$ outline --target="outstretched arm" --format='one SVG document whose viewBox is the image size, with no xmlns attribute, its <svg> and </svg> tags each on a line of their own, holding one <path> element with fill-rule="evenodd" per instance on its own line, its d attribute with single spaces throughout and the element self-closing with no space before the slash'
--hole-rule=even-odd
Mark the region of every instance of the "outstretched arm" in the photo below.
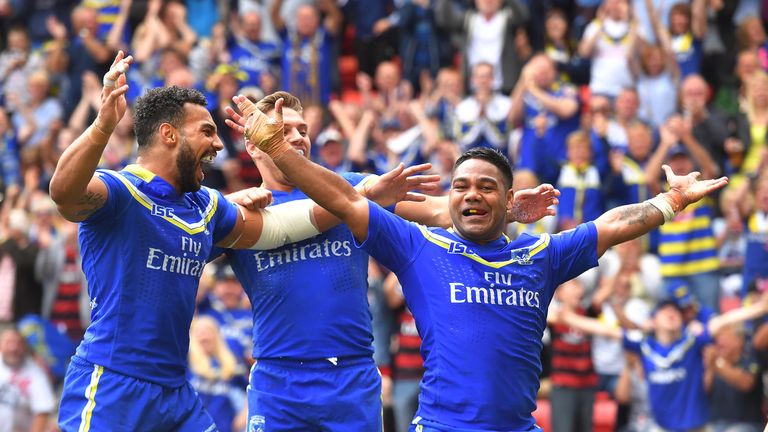
<svg viewBox="0 0 768 432">
<path fill-rule="evenodd" d="M 707 323 L 707 329 L 712 337 L 725 327 L 734 324 L 758 318 L 768 313 L 768 295 L 762 295 L 757 302 L 750 305 L 735 309 L 721 315 L 716 316 L 710 319 Z"/>
<path fill-rule="evenodd" d="M 111 134 L 125 113 L 127 106 L 125 95 L 128 89 L 124 74 L 132 61 L 132 56 L 125 57 L 121 50 L 115 58 L 110 69 L 105 76 L 101 97 L 101 105 L 96 119 L 63 153 L 59 160 L 50 183 L 50 194 L 62 215 L 67 219 L 74 222 L 82 221 L 104 205 L 109 194 L 105 184 L 93 176 Z"/>
<path fill-rule="evenodd" d="M 615 208 L 603 214 L 594 222 L 598 232 L 598 256 L 600 256 L 609 248 L 620 243 L 636 238 L 672 219 L 675 214 L 683 210 L 687 205 L 700 200 L 706 195 L 724 187 L 729 182 L 726 177 L 710 180 L 698 180 L 699 172 L 694 172 L 684 176 L 675 175 L 669 166 L 664 164 L 663 168 L 666 173 L 670 188 L 669 192 L 661 194 L 656 197 L 638 204 L 628 205 Z"/>
<path fill-rule="evenodd" d="M 559 320 L 564 324 L 575 329 L 595 336 L 599 336 L 614 339 L 621 339 L 622 335 L 622 328 L 607 325 L 594 318 L 583 316 L 569 310 L 563 310 L 559 312 Z"/>
</svg>

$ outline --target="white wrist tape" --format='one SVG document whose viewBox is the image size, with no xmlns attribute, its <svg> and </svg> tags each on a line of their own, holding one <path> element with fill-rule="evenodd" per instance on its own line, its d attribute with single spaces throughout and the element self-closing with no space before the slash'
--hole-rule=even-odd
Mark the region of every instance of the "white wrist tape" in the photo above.
<svg viewBox="0 0 768 432">
<path fill-rule="evenodd" d="M 660 210 L 663 215 L 665 223 L 673 219 L 675 215 L 675 213 L 670 203 L 660 195 L 645 201 L 647 202 L 655 207 Z"/>
<path fill-rule="evenodd" d="M 263 220 L 263 228 L 258 241 L 248 249 L 256 250 L 268 250 L 309 238 L 321 233 L 313 223 L 312 210 L 315 204 L 312 200 L 304 199 L 273 206 L 260 210 Z"/>
</svg>

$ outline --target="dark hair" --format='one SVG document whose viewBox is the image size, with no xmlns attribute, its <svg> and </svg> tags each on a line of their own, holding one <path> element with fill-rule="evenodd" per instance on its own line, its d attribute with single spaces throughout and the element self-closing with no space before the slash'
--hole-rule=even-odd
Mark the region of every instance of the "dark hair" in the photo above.
<svg viewBox="0 0 768 432">
<path fill-rule="evenodd" d="M 300 100 L 296 96 L 284 91 L 277 91 L 277 92 L 270 94 L 261 99 L 256 105 L 258 109 L 264 113 L 267 113 L 274 109 L 276 101 L 282 97 L 284 100 L 283 107 L 292 109 L 301 114 L 303 113 L 303 108 Z"/>
<path fill-rule="evenodd" d="M 503 176 L 508 189 L 511 188 L 513 177 L 513 172 L 510 164 L 507 158 L 502 153 L 495 149 L 483 147 L 477 147 L 469 150 L 463 153 L 456 161 L 452 171 L 452 175 L 459 166 L 465 162 L 472 159 L 479 159 L 487 162 L 497 167 Z"/>
<path fill-rule="evenodd" d="M 184 104 L 189 103 L 207 107 L 207 102 L 203 94 L 198 90 L 173 86 L 152 89 L 138 99 L 135 105 L 134 120 L 134 129 L 139 149 L 145 148 L 150 144 L 153 137 L 162 123 L 168 123 L 179 128 L 185 116 Z"/>
</svg>

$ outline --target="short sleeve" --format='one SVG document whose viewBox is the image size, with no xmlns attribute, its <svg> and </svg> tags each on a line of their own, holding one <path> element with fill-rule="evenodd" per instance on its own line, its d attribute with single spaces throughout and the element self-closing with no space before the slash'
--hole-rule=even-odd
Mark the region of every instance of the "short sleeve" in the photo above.
<svg viewBox="0 0 768 432">
<path fill-rule="evenodd" d="M 582 40 L 585 40 L 591 38 L 600 28 L 600 24 L 596 21 L 591 21 L 587 26 L 583 33 Z"/>
<path fill-rule="evenodd" d="M 555 281 L 557 285 L 574 278 L 589 269 L 598 266 L 597 247 L 597 231 L 594 223 L 590 222 L 579 225 L 574 229 L 552 235 L 550 242 L 553 271 L 557 278 Z"/>
<path fill-rule="evenodd" d="M 123 182 L 127 182 L 127 179 L 120 180 L 120 174 L 112 171 L 104 170 L 97 170 L 95 176 L 105 184 L 108 192 L 107 200 L 103 206 L 88 217 L 83 223 L 96 223 L 116 217 L 121 211 L 126 209 L 129 202 L 132 198 L 127 186 Z"/>
<path fill-rule="evenodd" d="M 387 211 L 375 203 L 369 201 L 369 221 L 367 238 L 361 243 L 355 241 L 355 245 L 367 252 L 380 263 L 392 271 L 397 273 L 403 270 L 414 261 L 419 252 L 426 242 L 426 238 L 419 227 L 415 223 L 409 222 Z"/>
<path fill-rule="evenodd" d="M 645 335 L 639 330 L 622 330 L 622 344 L 624 349 L 630 352 L 637 354 L 641 354 L 641 343 L 643 342 Z"/>
<path fill-rule="evenodd" d="M 219 191 L 211 189 L 207 189 L 210 195 L 210 199 L 218 200 L 213 213 L 210 223 L 212 224 L 213 242 L 215 244 L 222 240 L 231 232 L 235 225 L 239 212 L 237 205 L 227 200 Z"/>
</svg>

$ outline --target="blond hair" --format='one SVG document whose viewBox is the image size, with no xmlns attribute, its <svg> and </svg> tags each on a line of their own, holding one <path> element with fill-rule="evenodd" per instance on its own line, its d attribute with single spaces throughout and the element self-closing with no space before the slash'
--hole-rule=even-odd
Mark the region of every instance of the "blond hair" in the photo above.
<svg viewBox="0 0 768 432">
<path fill-rule="evenodd" d="M 228 380 L 234 375 L 236 367 L 236 360 L 220 333 L 218 324 L 213 318 L 206 316 L 199 316 L 193 319 L 190 329 L 190 342 L 188 358 L 190 370 L 196 375 L 209 380 Z M 207 327 L 213 331 L 215 340 L 215 352 L 210 356 L 203 348 L 196 338 L 195 333 L 203 327 Z M 214 368 L 212 360 L 216 359 L 218 363 L 218 368 Z"/>
</svg>

